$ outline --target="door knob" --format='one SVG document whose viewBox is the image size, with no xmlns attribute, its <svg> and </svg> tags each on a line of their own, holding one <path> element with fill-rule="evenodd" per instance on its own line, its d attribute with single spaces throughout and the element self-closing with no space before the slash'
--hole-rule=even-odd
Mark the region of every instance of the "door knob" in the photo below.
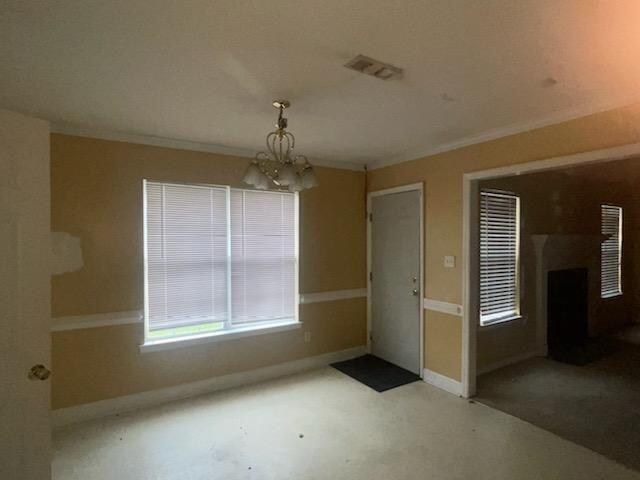
<svg viewBox="0 0 640 480">
<path fill-rule="evenodd" d="M 41 364 L 37 364 L 30 368 L 29 375 L 28 374 L 29 379 L 34 380 L 39 380 L 43 381 L 48 379 L 51 374 L 50 370 L 45 367 L 45 366 Z"/>
<path fill-rule="evenodd" d="M 412 295 L 414 296 L 418 296 L 419 292 L 419 290 L 417 289 L 413 289 L 412 291 Z"/>
</svg>

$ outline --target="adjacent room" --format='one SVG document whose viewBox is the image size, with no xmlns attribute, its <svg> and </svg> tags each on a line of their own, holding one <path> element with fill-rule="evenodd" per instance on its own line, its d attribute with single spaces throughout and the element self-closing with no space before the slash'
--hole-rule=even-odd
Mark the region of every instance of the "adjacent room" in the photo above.
<svg viewBox="0 0 640 480">
<path fill-rule="evenodd" d="M 480 325 L 477 338 L 478 400 L 551 431 L 637 469 L 640 465 L 634 446 L 640 442 L 637 427 L 640 386 L 640 343 L 638 339 L 638 282 L 640 268 L 635 247 L 640 229 L 638 221 L 640 164 L 633 158 L 628 159 L 478 181 L 480 212 L 478 231 L 480 246 Z"/>
<path fill-rule="evenodd" d="M 0 480 L 354 479 L 640 480 L 640 195 L 640 3 L 634 0 L 410 1 L 406 0 L 240 1 L 125 2 L 5 0 L 0 15 Z"/>
</svg>

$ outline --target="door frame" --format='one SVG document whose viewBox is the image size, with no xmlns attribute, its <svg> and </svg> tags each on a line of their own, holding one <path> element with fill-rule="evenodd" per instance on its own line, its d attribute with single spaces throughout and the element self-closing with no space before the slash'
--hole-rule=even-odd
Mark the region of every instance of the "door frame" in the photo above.
<svg viewBox="0 0 640 480">
<path fill-rule="evenodd" d="M 419 329 L 420 333 L 419 360 L 420 364 L 419 373 L 421 379 L 424 375 L 424 360 L 425 356 L 424 335 L 424 258 L 425 254 L 424 233 L 424 219 L 425 203 L 424 186 L 423 182 L 419 182 L 386 189 L 368 192 L 366 210 L 367 238 L 367 310 L 366 349 L 369 354 L 371 351 L 371 325 L 372 317 L 371 304 L 372 297 L 371 292 L 372 243 L 372 202 L 373 198 L 385 195 L 415 191 L 419 192 L 419 270 L 418 274 L 419 290 Z"/>
<path fill-rule="evenodd" d="M 615 147 L 595 150 L 569 155 L 556 157 L 467 173 L 463 173 L 463 266 L 462 271 L 463 299 L 462 346 L 462 396 L 467 398 L 474 396 L 476 391 L 477 365 L 476 367 L 477 333 L 479 328 L 478 313 L 479 291 L 474 281 L 479 272 L 478 255 L 474 255 L 478 247 L 478 239 L 474 232 L 474 221 L 478 215 L 478 203 L 474 201 L 478 193 L 478 183 L 482 180 L 553 170 L 583 165 L 634 158 L 640 156 L 640 142 Z"/>
</svg>

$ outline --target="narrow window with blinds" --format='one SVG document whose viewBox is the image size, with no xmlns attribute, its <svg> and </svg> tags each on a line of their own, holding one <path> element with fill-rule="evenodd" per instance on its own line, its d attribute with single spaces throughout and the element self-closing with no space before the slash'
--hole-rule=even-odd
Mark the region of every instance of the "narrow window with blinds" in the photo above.
<svg viewBox="0 0 640 480">
<path fill-rule="evenodd" d="M 513 319 L 519 315 L 519 290 L 518 286 L 519 266 L 519 242 L 520 204 L 519 197 L 509 192 L 487 190 L 481 191 L 480 206 L 480 325 L 487 325 Z"/>
<path fill-rule="evenodd" d="M 146 342 L 249 330 L 297 322 L 297 282 L 298 260 L 297 231 L 297 194 L 291 193 L 245 190 L 219 186 L 175 184 L 144 181 L 145 310 Z"/>
<path fill-rule="evenodd" d="M 606 298 L 616 296 L 622 294 L 621 268 L 622 254 L 622 208 L 618 206 L 608 205 L 601 205 L 601 232 L 605 237 L 601 244 L 601 297 Z"/>
</svg>

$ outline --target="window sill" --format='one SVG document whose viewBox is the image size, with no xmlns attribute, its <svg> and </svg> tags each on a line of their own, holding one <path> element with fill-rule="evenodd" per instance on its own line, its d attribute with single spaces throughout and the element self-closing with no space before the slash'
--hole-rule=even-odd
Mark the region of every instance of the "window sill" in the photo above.
<svg viewBox="0 0 640 480">
<path fill-rule="evenodd" d="M 601 299 L 605 300 L 608 299 L 614 299 L 622 296 L 623 294 L 623 292 L 617 292 L 617 293 L 602 295 L 601 294 Z"/>
<path fill-rule="evenodd" d="M 229 330 L 212 332 L 175 338 L 149 341 L 139 346 L 141 353 L 172 349 L 228 340 L 239 338 L 285 331 L 296 329 L 301 327 L 302 323 L 294 319 L 281 321 L 261 325 L 256 325 L 245 327 L 240 327 Z"/>
<path fill-rule="evenodd" d="M 513 316 L 507 317 L 494 320 L 481 324 L 480 327 L 481 329 L 493 327 L 502 325 L 513 322 L 519 321 L 524 319 L 524 317 L 520 315 L 515 315 Z"/>
</svg>

